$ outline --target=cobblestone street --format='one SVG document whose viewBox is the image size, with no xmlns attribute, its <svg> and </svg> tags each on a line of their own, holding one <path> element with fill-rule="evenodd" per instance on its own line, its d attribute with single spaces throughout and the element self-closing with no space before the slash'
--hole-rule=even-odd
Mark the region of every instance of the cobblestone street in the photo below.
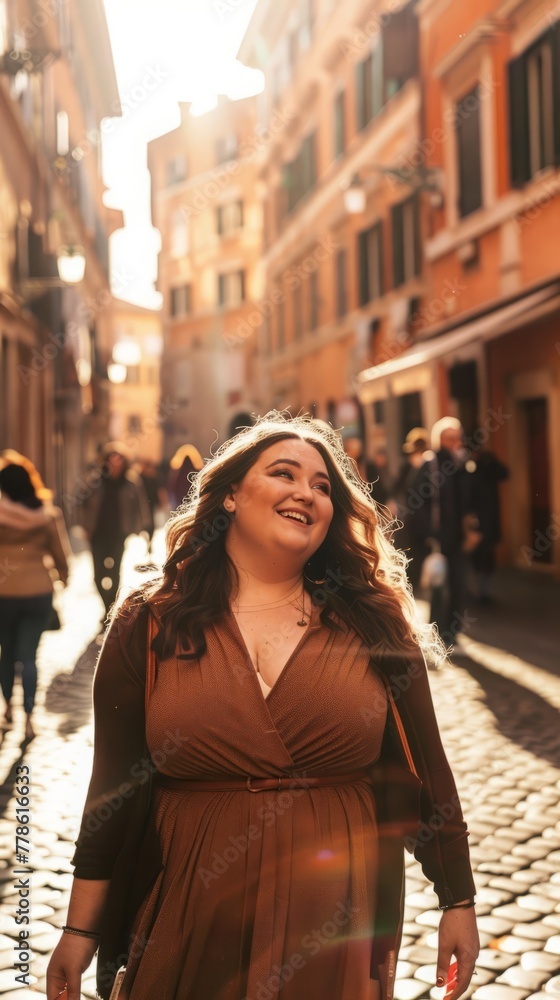
<svg viewBox="0 0 560 1000">
<path fill-rule="evenodd" d="M 549 1000 L 560 995 L 560 726 L 560 677 L 471 637 L 468 633 L 459 643 L 453 664 L 429 674 L 444 741 L 457 781 L 470 830 L 471 852 L 476 871 L 478 916 L 482 948 L 474 981 L 467 995 L 479 1000 Z M 24 720 L 18 685 L 13 727 L 4 730 L 0 754 L 2 782 L 0 821 L 1 860 L 0 991 L 8 1000 L 23 1000 L 44 992 L 46 967 L 66 914 L 71 876 L 70 863 L 91 765 L 92 747 L 91 682 L 99 646 L 96 640 L 102 606 L 93 586 L 89 553 L 75 555 L 70 586 L 58 599 L 64 630 L 45 634 L 40 649 L 36 740 L 22 744 Z M 434 989 L 438 919 L 437 899 L 412 858 L 407 854 L 407 911 L 395 999 L 441 998 L 442 991 Z M 21 764 L 30 767 L 30 809 L 32 886 L 30 935 L 32 958 L 29 989 L 16 981 L 14 945 L 18 937 L 16 910 L 20 899 L 16 866 L 16 782 Z M 126 549 L 125 566 L 126 582 L 140 578 L 133 566 L 146 560 L 145 542 L 134 538 Z M 93 966 L 83 980 L 84 996 L 95 997 Z"/>
</svg>

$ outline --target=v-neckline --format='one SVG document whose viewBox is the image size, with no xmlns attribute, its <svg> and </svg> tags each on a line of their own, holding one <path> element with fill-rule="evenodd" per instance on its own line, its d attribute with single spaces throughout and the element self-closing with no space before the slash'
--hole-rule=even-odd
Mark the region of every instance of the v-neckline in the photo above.
<svg viewBox="0 0 560 1000">
<path fill-rule="evenodd" d="M 315 623 L 315 617 L 320 608 L 312 602 L 309 621 L 300 639 L 288 657 L 279 675 L 267 694 L 264 693 L 259 680 L 259 673 L 253 661 L 246 642 L 233 612 L 230 607 L 229 615 L 240 642 L 243 648 L 247 661 L 251 668 L 251 672 L 254 676 L 254 681 L 263 701 L 265 705 L 269 702 L 273 694 L 296 656 L 302 647 L 310 631 L 317 627 Z"/>
</svg>

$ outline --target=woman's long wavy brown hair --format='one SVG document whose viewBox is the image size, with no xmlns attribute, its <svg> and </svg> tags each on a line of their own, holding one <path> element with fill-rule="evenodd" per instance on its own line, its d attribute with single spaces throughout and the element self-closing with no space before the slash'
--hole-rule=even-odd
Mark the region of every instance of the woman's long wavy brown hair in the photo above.
<svg viewBox="0 0 560 1000">
<path fill-rule="evenodd" d="M 220 620 L 230 607 L 230 597 L 238 585 L 237 571 L 226 550 L 226 536 L 232 517 L 222 506 L 233 485 L 238 485 L 263 451 L 280 440 L 300 439 L 314 446 L 324 459 L 330 478 L 334 513 L 326 538 L 312 558 L 306 572 L 311 579 L 321 579 L 330 568 L 329 579 L 339 582 L 329 588 L 310 583 L 304 576 L 304 585 L 315 604 L 322 604 L 321 621 L 333 629 L 341 625 L 331 618 L 332 611 L 348 626 L 354 628 L 370 648 L 371 655 L 386 669 L 417 655 L 419 646 L 441 657 L 442 645 L 431 628 L 416 622 L 415 604 L 406 578 L 406 556 L 395 549 L 390 538 L 395 525 L 370 496 L 368 485 L 361 480 L 355 462 L 345 454 L 339 434 L 305 416 L 293 418 L 273 410 L 226 442 L 194 477 L 191 497 L 170 519 L 166 528 L 167 557 L 163 570 L 163 580 L 146 588 L 141 594 L 131 595 L 124 606 L 143 600 L 155 605 L 163 626 L 153 646 L 162 660 L 177 653 L 184 659 L 197 658 L 206 650 L 204 629 Z"/>
</svg>

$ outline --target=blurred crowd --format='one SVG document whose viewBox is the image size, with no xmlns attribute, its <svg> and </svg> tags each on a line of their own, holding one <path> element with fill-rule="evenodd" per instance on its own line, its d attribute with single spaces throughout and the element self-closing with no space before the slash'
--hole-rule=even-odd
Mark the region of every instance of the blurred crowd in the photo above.
<svg viewBox="0 0 560 1000">
<path fill-rule="evenodd" d="M 384 509 L 395 546 L 405 553 L 409 582 L 415 594 L 430 600 L 430 620 L 436 623 L 445 644 L 452 645 L 463 624 L 469 600 L 491 605 L 496 546 L 500 540 L 500 512 L 499 483 L 508 477 L 508 468 L 488 449 L 467 450 L 462 426 L 456 418 L 444 417 L 431 428 L 413 427 L 402 444 L 402 461 L 396 475 L 391 474 L 386 450 L 380 447 L 366 459 L 362 440 L 347 436 L 343 445 L 374 500 Z M 12 723 L 12 697 L 16 668 L 20 664 L 26 719 L 26 739 L 34 736 L 32 719 L 37 681 L 36 653 L 43 631 L 61 627 L 52 595 L 67 583 L 70 548 L 63 512 L 52 504 L 52 496 L 31 461 L 14 451 L 4 451 L 0 459 L 0 681 L 5 702 L 4 724 Z M 74 499 L 73 514 L 91 548 L 93 578 L 103 605 L 102 626 L 116 598 L 126 540 L 132 534 L 146 537 L 146 569 L 158 569 L 152 561 L 152 543 L 158 511 L 164 521 L 191 493 L 193 477 L 204 465 L 202 457 L 192 443 L 180 447 L 170 462 L 135 461 L 121 442 L 107 442 Z"/>
</svg>

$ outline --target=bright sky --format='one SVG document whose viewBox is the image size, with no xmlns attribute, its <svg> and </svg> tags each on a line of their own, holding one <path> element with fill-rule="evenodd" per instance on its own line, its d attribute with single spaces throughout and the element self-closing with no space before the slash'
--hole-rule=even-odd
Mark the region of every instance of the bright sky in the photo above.
<svg viewBox="0 0 560 1000">
<path fill-rule="evenodd" d="M 151 226 L 150 205 L 150 178 L 147 168 L 147 141 L 178 127 L 179 119 L 178 100 L 196 102 L 200 111 L 212 105 L 218 92 L 236 99 L 258 91 L 262 88 L 262 74 L 241 65 L 234 58 L 258 0 L 104 0 L 123 110 L 123 119 L 112 119 L 103 132 L 103 172 L 108 191 L 105 196 L 106 203 L 125 212 L 125 228 L 115 233 L 111 240 L 113 293 L 120 298 L 149 307 L 159 308 L 161 295 L 153 289 L 157 271 L 157 254 L 160 244 L 159 233 Z"/>
</svg>

